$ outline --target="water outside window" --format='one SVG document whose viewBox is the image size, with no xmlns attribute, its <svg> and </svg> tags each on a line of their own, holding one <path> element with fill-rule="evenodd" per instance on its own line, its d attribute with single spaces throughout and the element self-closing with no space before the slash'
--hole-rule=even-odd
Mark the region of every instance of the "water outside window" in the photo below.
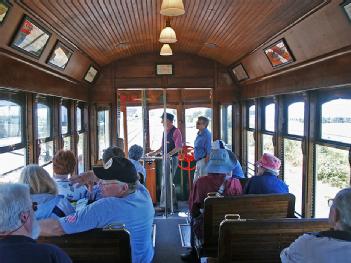
<svg viewBox="0 0 351 263">
<path fill-rule="evenodd" d="M 185 123 L 186 131 L 185 138 L 182 139 L 185 141 L 186 146 L 194 146 L 194 142 L 197 135 L 198 130 L 196 128 L 196 122 L 199 116 L 203 116 L 209 119 L 210 120 L 207 128 L 211 133 L 212 121 L 212 110 L 211 108 L 203 107 L 195 107 L 197 108 L 193 108 L 185 109 Z"/>
<path fill-rule="evenodd" d="M 348 151 L 320 145 L 316 145 L 316 160 L 315 189 L 314 208 L 315 206 L 315 217 L 328 217 L 329 211 L 328 203 L 328 199 L 335 197 L 336 193 L 340 190 L 344 188 L 349 187 L 350 177 L 350 169 L 348 159 Z"/>
<path fill-rule="evenodd" d="M 61 108 L 61 134 L 67 134 L 68 132 L 68 111 L 67 107 L 62 105 Z"/>
<path fill-rule="evenodd" d="M 0 147 L 21 143 L 22 139 L 22 126 L 21 107 L 13 102 L 4 100 L 0 100 Z"/>
<path fill-rule="evenodd" d="M 163 113 L 163 108 L 161 109 L 155 109 L 149 110 L 149 122 L 150 142 L 150 149 L 152 150 L 156 150 L 160 148 L 161 146 L 164 128 L 161 122 L 161 117 Z M 173 122 L 176 127 L 177 125 L 177 113 L 175 109 L 167 109 L 166 111 L 169 113 L 173 114 L 175 117 Z M 184 136 L 183 139 L 184 141 Z"/>
<path fill-rule="evenodd" d="M 254 132 L 251 131 L 247 131 L 247 164 L 248 172 L 247 170 L 248 177 L 252 177 L 255 173 L 255 147 Z"/>
<path fill-rule="evenodd" d="M 297 102 L 290 104 L 288 108 L 288 134 L 295 135 L 303 136 L 304 134 L 304 102 Z"/>
<path fill-rule="evenodd" d="M 274 132 L 275 130 L 275 105 L 273 102 L 265 107 L 265 126 L 264 126 L 266 131 L 269 131 Z"/>
<path fill-rule="evenodd" d="M 351 144 L 351 99 L 336 99 L 322 104 L 321 113 L 321 138 L 323 139 L 341 142 Z"/>
<path fill-rule="evenodd" d="M 140 145 L 138 146 L 143 146 L 143 134 L 144 136 L 143 128 L 142 107 L 140 106 L 128 106 L 126 109 L 127 121 L 128 141 L 128 147 L 130 147 L 135 144 Z"/>
<path fill-rule="evenodd" d="M 302 211 L 302 194 L 303 164 L 303 156 L 301 146 L 301 141 L 292 140 L 288 139 L 284 139 L 284 179 L 285 183 L 289 186 L 289 192 L 294 194 L 296 198 L 295 205 L 295 211 L 301 215 Z"/>
<path fill-rule="evenodd" d="M 50 131 L 51 123 L 51 118 L 50 109 L 47 105 L 40 103 L 38 103 L 37 106 L 37 126 L 38 138 L 46 138 L 51 136 L 51 129 Z"/>
<path fill-rule="evenodd" d="M 103 150 L 109 147 L 110 145 L 110 115 L 109 110 L 100 110 L 102 111 L 98 111 L 98 116 L 97 120 L 98 124 L 98 159 L 101 159 L 102 157 Z"/>
</svg>

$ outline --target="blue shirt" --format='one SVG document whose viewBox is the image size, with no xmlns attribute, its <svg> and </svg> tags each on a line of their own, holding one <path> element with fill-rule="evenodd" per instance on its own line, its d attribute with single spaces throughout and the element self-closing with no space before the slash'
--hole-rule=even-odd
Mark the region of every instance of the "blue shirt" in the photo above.
<svg viewBox="0 0 351 263">
<path fill-rule="evenodd" d="M 197 134 L 197 136 L 194 143 L 194 157 L 196 161 L 201 159 L 207 156 L 208 155 L 210 155 L 211 149 L 211 134 L 207 128 L 206 128 L 201 131 L 200 133 L 200 130 Z"/>
<path fill-rule="evenodd" d="M 78 184 L 72 184 L 69 179 L 64 179 L 54 178 L 55 181 L 57 186 L 59 195 L 63 196 L 71 202 L 77 201 L 81 199 L 95 200 L 101 198 L 101 196 L 100 189 L 96 186 L 93 187 L 93 191 L 89 192 L 86 186 L 78 186 Z"/>
<path fill-rule="evenodd" d="M 47 218 L 53 218 L 55 219 L 74 213 L 75 211 L 74 207 L 72 206 L 68 200 L 61 195 L 45 194 L 32 194 L 31 197 L 32 201 L 38 203 L 37 211 L 35 211 L 35 215 L 37 220 L 39 220 Z"/>
<path fill-rule="evenodd" d="M 245 187 L 244 192 L 246 194 L 263 194 L 284 193 L 288 193 L 289 191 L 288 186 L 280 179 L 275 175 L 269 171 L 265 171 L 262 175 L 258 176 L 254 176 L 250 178 Z"/>
<path fill-rule="evenodd" d="M 235 166 L 232 171 L 232 178 L 246 178 L 242 169 L 242 167 L 239 161 L 237 159 L 237 162 Z"/>
<path fill-rule="evenodd" d="M 124 224 L 126 228 L 130 233 L 132 256 L 132 263 L 151 263 L 154 254 L 151 237 L 152 233 L 152 227 L 154 216 L 154 208 L 149 193 L 145 187 L 138 183 L 136 191 L 133 193 L 121 198 L 113 197 L 107 197 L 100 199 L 89 205 L 84 209 L 64 218 L 60 218 L 59 221 L 65 233 L 69 234 L 86 231 L 95 228 L 102 228 L 110 224 Z"/>
</svg>

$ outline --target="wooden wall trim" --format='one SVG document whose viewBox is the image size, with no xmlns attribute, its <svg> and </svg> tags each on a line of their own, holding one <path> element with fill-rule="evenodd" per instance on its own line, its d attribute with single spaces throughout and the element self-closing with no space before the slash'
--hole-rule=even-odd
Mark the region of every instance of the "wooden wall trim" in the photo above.
<svg viewBox="0 0 351 263">
<path fill-rule="evenodd" d="M 251 98 L 275 95 L 290 93 L 321 88 L 339 87 L 351 85 L 351 77 L 350 73 L 351 63 L 351 52 L 349 52 L 345 55 L 339 56 L 325 61 L 298 69 L 294 71 L 291 71 L 283 75 L 279 75 L 273 78 L 266 79 L 266 80 L 248 85 L 242 88 L 242 95 L 241 99 L 245 100 Z"/>
</svg>

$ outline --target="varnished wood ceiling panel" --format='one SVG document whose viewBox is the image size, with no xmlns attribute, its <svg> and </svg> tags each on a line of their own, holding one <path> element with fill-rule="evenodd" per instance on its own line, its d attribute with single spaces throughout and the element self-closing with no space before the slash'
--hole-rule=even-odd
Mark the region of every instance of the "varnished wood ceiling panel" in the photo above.
<svg viewBox="0 0 351 263">
<path fill-rule="evenodd" d="M 149 52 L 159 52 L 161 45 L 158 40 L 161 29 L 165 26 L 165 18 L 159 14 L 161 0 L 17 0 L 33 12 L 86 53 L 100 65 L 104 65 L 124 57 Z M 278 32 L 292 23 L 319 4 L 324 0 L 188 0 L 184 0 L 186 12 L 183 16 L 172 18 L 171 23 L 177 34 L 178 42 L 172 45 L 174 53 L 180 52 L 195 54 L 216 60 L 225 65 L 229 65 L 254 49 Z M 211 44 L 215 44 L 215 48 L 211 48 Z"/>
</svg>

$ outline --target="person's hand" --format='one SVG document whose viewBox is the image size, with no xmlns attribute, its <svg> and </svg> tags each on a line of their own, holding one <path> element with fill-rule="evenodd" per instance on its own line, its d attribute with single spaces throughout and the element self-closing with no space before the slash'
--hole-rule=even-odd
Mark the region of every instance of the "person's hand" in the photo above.
<svg viewBox="0 0 351 263">
<path fill-rule="evenodd" d="M 84 172 L 82 173 L 77 176 L 77 175 L 71 177 L 70 180 L 73 184 L 84 185 L 87 187 L 90 192 L 92 191 L 94 184 L 98 182 L 99 179 L 97 178 L 92 170 L 88 170 L 90 171 Z"/>
</svg>

